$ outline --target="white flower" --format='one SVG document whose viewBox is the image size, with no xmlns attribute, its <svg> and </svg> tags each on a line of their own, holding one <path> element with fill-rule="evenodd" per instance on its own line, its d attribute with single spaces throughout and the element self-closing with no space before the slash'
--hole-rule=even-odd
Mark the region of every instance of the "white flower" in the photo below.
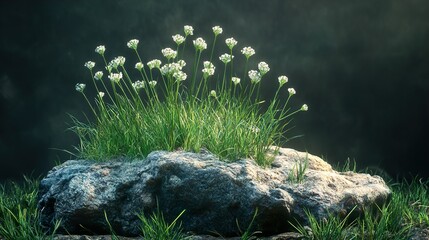
<svg viewBox="0 0 429 240">
<path fill-rule="evenodd" d="M 214 75 L 215 71 L 215 66 L 209 61 L 204 61 L 203 64 L 204 68 L 202 70 L 204 79 L 206 79 L 210 76 Z"/>
<path fill-rule="evenodd" d="M 301 108 L 301 111 L 308 111 L 308 105 L 307 104 L 303 104 Z"/>
<path fill-rule="evenodd" d="M 135 68 L 139 70 L 140 71 L 143 69 L 144 65 L 142 62 L 138 62 L 135 64 Z"/>
<path fill-rule="evenodd" d="M 210 92 L 210 96 L 214 97 L 215 99 L 217 94 L 215 90 L 211 90 Z"/>
<path fill-rule="evenodd" d="M 201 51 L 207 48 L 207 45 L 204 39 L 200 38 L 195 39 L 197 40 L 193 40 L 193 43 L 196 49 L 200 51 Z"/>
<path fill-rule="evenodd" d="M 95 62 L 89 61 L 85 63 L 84 66 L 88 68 L 90 70 L 95 67 Z"/>
<path fill-rule="evenodd" d="M 99 92 L 98 95 L 100 98 L 103 98 L 105 94 L 104 92 Z"/>
<path fill-rule="evenodd" d="M 176 62 L 181 66 L 179 67 L 183 68 L 185 65 L 186 67 L 186 62 L 184 60 L 180 60 Z"/>
<path fill-rule="evenodd" d="M 296 94 L 296 92 L 294 88 L 288 88 L 288 91 L 290 95 L 292 95 Z"/>
<path fill-rule="evenodd" d="M 270 69 L 267 63 L 263 62 L 261 62 L 258 64 L 258 68 L 261 74 L 261 75 L 265 75 Z"/>
<path fill-rule="evenodd" d="M 279 76 L 278 79 L 280 86 L 280 87 L 284 85 L 284 84 L 288 82 L 288 77 L 287 77 L 283 75 L 281 76 Z"/>
<path fill-rule="evenodd" d="M 220 60 L 226 64 L 227 63 L 231 61 L 234 57 L 233 55 L 228 54 L 224 53 L 226 54 L 222 54 L 219 58 Z"/>
<path fill-rule="evenodd" d="M 191 35 L 193 35 L 193 31 L 194 31 L 193 27 L 188 25 L 185 25 L 184 28 L 184 32 L 186 36 Z"/>
<path fill-rule="evenodd" d="M 141 89 L 145 87 L 145 82 L 143 81 L 137 81 L 133 83 L 132 82 L 132 87 L 136 90 L 137 90 Z"/>
<path fill-rule="evenodd" d="M 250 78 L 252 83 L 256 83 L 260 82 L 261 78 L 261 74 L 258 71 L 254 70 L 250 70 L 248 73 L 249 78 Z"/>
<path fill-rule="evenodd" d="M 117 66 L 124 66 L 125 61 L 126 61 L 125 57 L 121 56 L 116 57 L 114 60 L 113 60 L 116 66 L 117 69 Z"/>
<path fill-rule="evenodd" d="M 164 75 L 168 75 L 173 74 L 181 70 L 183 68 L 177 63 L 168 63 L 170 64 L 166 64 L 160 68 L 161 74 Z"/>
<path fill-rule="evenodd" d="M 147 64 L 150 69 L 156 68 L 160 68 L 161 62 L 160 60 L 156 59 L 149 61 Z"/>
<path fill-rule="evenodd" d="M 231 79 L 234 84 L 236 85 L 240 83 L 241 79 L 237 77 L 232 77 L 232 79 Z"/>
<path fill-rule="evenodd" d="M 187 74 L 181 71 L 176 71 L 178 72 L 173 73 L 173 77 L 178 81 L 182 81 L 186 80 L 187 76 Z"/>
<path fill-rule="evenodd" d="M 251 126 L 250 128 L 249 126 L 249 130 L 253 133 L 259 133 L 260 131 L 260 129 L 259 128 L 255 126 Z"/>
<path fill-rule="evenodd" d="M 83 92 L 86 86 L 86 84 L 82 83 L 77 83 L 75 86 L 76 91 L 81 92 Z"/>
<path fill-rule="evenodd" d="M 255 54 L 255 50 L 253 48 L 249 47 L 244 47 L 241 51 L 242 54 L 246 56 L 247 59 L 251 56 Z"/>
<path fill-rule="evenodd" d="M 95 52 L 101 55 L 104 55 L 104 53 L 106 49 L 104 45 L 100 45 L 96 47 Z"/>
<path fill-rule="evenodd" d="M 128 47 L 132 49 L 136 50 L 139 42 L 139 40 L 135 39 L 131 39 L 133 40 L 130 40 L 127 44 Z"/>
<path fill-rule="evenodd" d="M 215 68 L 215 66 L 209 61 L 204 61 L 203 64 L 204 68 Z"/>
<path fill-rule="evenodd" d="M 219 26 L 215 26 L 213 27 L 212 28 L 213 32 L 215 35 L 216 36 L 222 33 L 223 31 L 223 29 Z"/>
<path fill-rule="evenodd" d="M 165 58 L 166 57 L 168 60 L 173 58 L 174 59 L 177 55 L 177 51 L 174 50 L 170 48 L 164 48 L 166 49 L 162 49 L 161 51 Z"/>
<path fill-rule="evenodd" d="M 103 72 L 102 71 L 98 71 L 94 74 L 94 78 L 97 80 L 101 80 L 103 76 Z"/>
<path fill-rule="evenodd" d="M 225 41 L 226 45 L 232 50 L 232 49 L 237 43 L 237 42 L 234 38 L 230 37 L 232 38 L 227 38 Z"/>
<path fill-rule="evenodd" d="M 153 81 L 149 81 L 148 83 L 150 87 L 155 87 L 157 83 L 157 81 L 151 80 Z"/>
<path fill-rule="evenodd" d="M 183 35 L 177 34 L 172 36 L 174 42 L 178 45 L 182 44 L 185 40 L 185 37 L 181 36 Z"/>
<path fill-rule="evenodd" d="M 110 75 L 108 77 L 112 82 L 119 83 L 122 78 L 123 77 L 122 72 L 118 72 L 120 73 L 110 73 Z"/>
</svg>

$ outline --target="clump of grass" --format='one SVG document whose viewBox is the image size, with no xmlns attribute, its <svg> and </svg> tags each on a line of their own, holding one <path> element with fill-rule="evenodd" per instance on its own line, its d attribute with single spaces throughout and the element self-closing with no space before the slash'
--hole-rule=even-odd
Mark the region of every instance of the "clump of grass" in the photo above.
<svg viewBox="0 0 429 240">
<path fill-rule="evenodd" d="M 305 177 L 305 173 L 308 167 L 308 154 L 307 152 L 305 159 L 299 159 L 297 163 L 296 163 L 290 171 L 288 175 L 288 180 L 293 183 L 301 183 L 303 182 Z"/>
<path fill-rule="evenodd" d="M 141 224 L 140 228 L 142 234 L 145 239 L 170 240 L 180 240 L 186 238 L 181 227 L 181 223 L 177 224 L 180 217 L 184 214 L 185 210 L 182 211 L 171 223 L 167 223 L 162 213 L 158 207 L 149 217 L 146 217 L 144 213 L 138 214 L 139 219 L 141 220 Z"/>
<path fill-rule="evenodd" d="M 95 123 L 84 123 L 73 118 L 75 126 L 71 129 L 80 137 L 80 144 L 77 148 L 81 157 L 100 160 L 117 156 L 144 157 L 152 151 L 182 149 L 197 152 L 205 148 L 225 160 L 234 160 L 246 157 L 255 159 L 260 166 L 268 166 L 273 159 L 265 156 L 271 145 L 278 145 L 287 140 L 285 134 L 291 116 L 301 111 L 307 111 L 309 107 L 305 104 L 300 108 L 293 110 L 287 105 L 296 91 L 292 88 L 287 88 L 288 96 L 284 101 L 278 96 L 288 81 L 287 76 L 279 76 L 274 98 L 268 104 L 260 98 L 261 83 L 270 68 L 266 62 L 259 62 L 257 69 L 248 71 L 249 58 L 256 53 L 252 47 L 243 47 L 240 56 L 235 57 L 237 41 L 233 38 L 227 38 L 223 47 L 227 53 L 221 55 L 219 59 L 223 64 L 217 68 L 213 62 L 214 45 L 223 31 L 219 26 L 213 27 L 214 37 L 210 54 L 206 53 L 207 45 L 204 39 L 200 38 L 193 40 L 194 58 L 189 65 L 184 59 L 186 45 L 193 33 L 192 26 L 184 26 L 184 36 L 178 34 L 174 35 L 175 49 L 166 48 L 161 51 L 165 59 L 164 65 L 157 58 L 144 64 L 138 50 L 138 40 L 134 39 L 128 42 L 128 47 L 135 52 L 137 60 L 135 65 L 137 78 L 127 71 L 124 57 L 120 56 L 108 62 L 106 58 L 104 46 L 97 46 L 96 51 L 101 57 L 110 82 L 103 80 L 104 71 L 95 71 L 95 63 L 90 61 L 84 64 L 90 71 L 97 94 L 94 101 L 90 100 L 84 91 L 86 84 L 78 83 L 75 89 L 83 94 L 95 117 Z M 244 66 L 244 72 L 241 73 L 234 68 L 240 64 Z M 242 78 L 237 77 L 243 73 Z"/>
<path fill-rule="evenodd" d="M 39 223 L 40 211 L 37 207 L 38 181 L 29 179 L 30 178 L 25 177 L 23 184 L 19 185 L 15 183 L 11 183 L 3 185 L 0 185 L 0 238 L 9 239 L 53 239 L 48 232 L 41 227 Z M 53 232 L 55 232 L 61 222 L 56 222 L 54 228 Z"/>
</svg>

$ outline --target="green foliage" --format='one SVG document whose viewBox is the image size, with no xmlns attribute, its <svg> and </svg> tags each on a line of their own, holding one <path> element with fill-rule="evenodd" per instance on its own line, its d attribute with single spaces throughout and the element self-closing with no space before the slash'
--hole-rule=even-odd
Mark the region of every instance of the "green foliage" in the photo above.
<svg viewBox="0 0 429 240">
<path fill-rule="evenodd" d="M 0 185 L 0 236 L 6 239 L 52 239 L 47 232 L 43 230 L 39 223 L 40 212 L 37 208 L 38 181 L 30 179 L 26 177 L 24 182 L 21 186 L 15 183 L 11 183 L 3 185 Z M 58 227 L 61 222 L 56 222 L 54 228 L 54 232 Z"/>
<path fill-rule="evenodd" d="M 247 228 L 244 232 L 242 231 L 239 224 L 238 219 L 236 219 L 236 223 L 238 228 L 241 235 L 241 240 L 250 240 L 257 239 L 256 234 L 261 233 L 260 231 L 254 231 L 252 232 L 253 225 L 256 218 L 258 214 L 258 209 L 256 209 L 252 218 Z"/>
<path fill-rule="evenodd" d="M 305 173 L 308 167 L 308 152 L 305 159 L 299 159 L 297 163 L 295 165 L 290 171 L 288 175 L 288 180 L 293 183 L 301 183 L 303 182 L 305 177 Z"/>
<path fill-rule="evenodd" d="M 103 73 L 99 71 L 93 74 L 94 62 L 88 62 L 84 65 L 90 70 L 94 86 L 98 93 L 94 102 L 89 100 L 84 91 L 86 84 L 76 84 L 76 90 L 82 93 L 96 118 L 94 123 L 83 123 L 73 117 L 74 125 L 72 129 L 80 139 L 80 144 L 77 148 L 81 157 L 100 160 L 118 156 L 144 157 L 153 150 L 165 150 L 172 151 L 180 148 L 189 151 L 199 152 L 204 147 L 222 159 L 232 161 L 242 158 L 253 158 L 261 166 L 271 165 L 272 158 L 266 155 L 271 145 L 279 145 L 288 139 L 284 136 L 291 116 L 300 111 L 307 111 L 307 104 L 292 112 L 288 105 L 289 101 L 296 92 L 292 87 L 288 89 L 289 96 L 283 101 L 279 97 L 279 93 L 288 80 L 286 76 L 279 76 L 279 81 L 274 98 L 268 103 L 260 99 L 261 80 L 269 70 L 268 64 L 262 62 L 258 64 L 258 71 L 252 70 L 247 73 L 248 61 L 255 51 L 249 47 L 243 48 L 244 75 L 242 79 L 237 78 L 233 63 L 241 59 L 231 57 L 235 50 L 235 40 L 227 39 L 225 49 L 228 53 L 221 56 L 223 74 L 215 75 L 216 68 L 212 62 L 213 49 L 209 58 L 204 53 L 207 45 L 200 37 L 194 41 L 195 50 L 191 68 L 187 68 L 184 60 L 186 41 L 192 32 L 186 31 L 186 36 L 181 40 L 176 35 L 177 51 L 168 48 L 161 50 L 167 62 L 161 66 L 161 61 L 156 59 L 148 62 L 147 67 L 143 65 L 137 48 L 138 40 L 131 40 L 128 45 L 136 54 L 138 61 L 135 67 L 139 75 L 139 81 L 132 80 L 133 76 L 127 72 L 124 57 L 118 57 L 108 63 L 105 57 L 105 48 L 97 47 L 96 51 L 102 56 L 111 84 L 106 84 L 102 78 Z M 213 48 L 222 31 L 214 33 Z M 190 71 L 189 78 L 185 71 Z M 246 81 L 247 74 L 250 80 Z"/>
<path fill-rule="evenodd" d="M 157 206 L 157 209 L 147 218 L 144 213 L 137 214 L 141 222 L 141 227 L 140 227 L 142 234 L 145 239 L 170 240 L 178 240 L 186 238 L 182 232 L 181 223 L 177 224 L 179 218 L 184 214 L 185 210 L 184 210 L 170 223 L 166 222 L 162 213 L 159 209 Z"/>
</svg>

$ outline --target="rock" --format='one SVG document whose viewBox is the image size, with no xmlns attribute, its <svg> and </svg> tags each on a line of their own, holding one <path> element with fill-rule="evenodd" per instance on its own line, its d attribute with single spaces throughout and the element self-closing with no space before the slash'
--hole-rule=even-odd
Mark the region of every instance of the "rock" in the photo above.
<svg viewBox="0 0 429 240">
<path fill-rule="evenodd" d="M 242 229 L 246 229 L 250 222 L 256 209 L 258 213 L 254 223 L 255 228 L 267 236 L 282 233 L 291 229 L 288 222 L 297 220 L 304 224 L 307 218 L 303 209 L 307 209 L 319 219 L 326 217 L 330 214 L 339 214 L 344 216 L 356 206 L 355 213 L 375 203 L 382 204 L 389 199 L 391 192 L 381 177 L 351 172 L 340 173 L 333 170 L 331 166 L 318 157 L 291 149 L 280 148 L 271 168 L 261 168 L 252 160 L 241 160 L 231 163 L 219 161 L 217 157 L 209 153 L 193 153 L 181 151 L 172 152 L 154 151 L 141 161 L 132 161 L 122 160 L 103 162 L 96 162 L 88 160 L 71 160 L 53 168 L 41 182 L 40 186 L 38 207 L 41 211 L 41 224 L 46 227 L 52 227 L 54 221 L 61 219 L 62 232 L 74 234 L 110 234 L 104 213 L 117 234 L 124 236 L 140 236 L 139 226 L 140 222 L 136 214 L 143 212 L 148 216 L 157 206 L 157 202 L 167 221 L 171 222 L 182 210 L 186 210 L 180 219 L 185 232 L 191 232 L 195 234 L 210 234 L 217 233 L 224 237 L 239 235 L 237 221 Z M 304 175 L 304 180 L 300 183 L 290 178 L 292 169 L 296 169 L 297 164 L 305 160 L 309 163 Z"/>
</svg>

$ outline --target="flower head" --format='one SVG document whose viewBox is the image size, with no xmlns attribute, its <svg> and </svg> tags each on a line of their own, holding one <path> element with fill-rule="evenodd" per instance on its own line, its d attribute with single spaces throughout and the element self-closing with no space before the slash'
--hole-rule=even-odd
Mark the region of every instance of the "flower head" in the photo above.
<svg viewBox="0 0 429 240">
<path fill-rule="evenodd" d="M 104 92 L 99 92 L 98 95 L 100 98 L 103 98 L 105 94 Z"/>
<path fill-rule="evenodd" d="M 142 62 L 138 62 L 135 64 L 135 68 L 139 70 L 140 71 L 143 69 L 144 65 Z"/>
<path fill-rule="evenodd" d="M 216 36 L 222 33 L 223 31 L 223 29 L 219 26 L 215 26 L 213 27 L 212 28 L 213 32 L 215 36 Z"/>
<path fill-rule="evenodd" d="M 184 60 L 180 60 L 176 62 L 181 66 L 179 67 L 183 68 L 185 65 L 186 67 L 186 62 Z"/>
<path fill-rule="evenodd" d="M 178 45 L 182 44 L 185 40 L 185 37 L 181 36 L 183 35 L 177 34 L 172 36 L 174 42 Z"/>
<path fill-rule="evenodd" d="M 160 60 L 156 59 L 149 61 L 147 64 L 150 70 L 151 69 L 156 68 L 160 68 L 160 66 L 162 63 Z"/>
<path fill-rule="evenodd" d="M 133 83 L 132 82 L 132 87 L 136 90 L 137 90 L 141 89 L 145 87 L 145 82 L 143 81 L 137 81 Z"/>
<path fill-rule="evenodd" d="M 101 80 L 103 76 L 103 72 L 102 71 L 98 71 L 94 74 L 94 78 L 97 80 Z"/>
<path fill-rule="evenodd" d="M 160 68 L 161 74 L 164 75 L 171 75 L 179 71 L 181 71 L 182 67 L 177 63 L 173 63 L 175 62 L 167 64 L 166 64 Z"/>
<path fill-rule="evenodd" d="M 193 43 L 196 49 L 197 50 L 201 51 L 207 48 L 207 45 L 204 39 L 200 38 L 195 39 L 197 40 L 193 40 Z"/>
<path fill-rule="evenodd" d="M 228 54 L 224 53 L 226 54 L 222 54 L 219 58 L 220 60 L 226 64 L 231 61 L 233 61 L 231 60 L 235 57 L 232 55 Z"/>
<path fill-rule="evenodd" d="M 259 83 L 260 81 L 262 76 L 261 76 L 260 72 L 259 72 L 255 70 L 250 70 L 248 73 L 249 78 L 250 78 L 252 83 Z"/>
<path fill-rule="evenodd" d="M 231 79 L 234 84 L 236 85 L 240 83 L 241 79 L 237 77 L 232 77 L 232 79 Z"/>
<path fill-rule="evenodd" d="M 122 72 L 118 72 L 120 73 L 110 73 L 110 75 L 108 77 L 111 81 L 115 83 L 119 83 L 122 78 L 123 77 Z"/>
<path fill-rule="evenodd" d="M 164 56 L 165 57 L 169 60 L 170 59 L 174 59 L 177 55 L 177 51 L 174 50 L 170 48 L 164 48 L 166 49 L 162 49 L 161 51 Z"/>
<path fill-rule="evenodd" d="M 261 75 L 265 75 L 270 69 L 267 63 L 263 62 L 260 62 L 258 65 L 259 73 L 260 71 Z"/>
<path fill-rule="evenodd" d="M 83 92 L 86 86 L 86 84 L 82 83 L 77 83 L 75 86 L 76 91 L 81 92 Z"/>
<path fill-rule="evenodd" d="M 204 61 L 203 64 L 204 68 L 215 68 L 215 66 L 213 65 L 214 64 L 209 61 Z"/>
<path fill-rule="evenodd" d="M 251 56 L 255 54 L 255 50 L 253 48 L 249 47 L 244 47 L 241 51 L 242 54 L 246 56 L 245 57 L 248 59 Z"/>
<path fill-rule="evenodd" d="M 95 62 L 89 61 L 85 63 L 84 66 L 88 68 L 89 70 L 93 70 L 91 69 L 95 67 Z"/>
<path fill-rule="evenodd" d="M 288 77 L 287 77 L 283 75 L 281 76 L 279 76 L 278 79 L 280 86 L 280 87 L 287 83 L 288 81 Z"/>
<path fill-rule="evenodd" d="M 293 95 L 297 93 L 296 92 L 294 88 L 288 88 L 289 95 Z"/>
<path fill-rule="evenodd" d="M 210 96 L 214 97 L 215 99 L 217 95 L 217 94 L 215 90 L 211 90 L 210 92 Z"/>
<path fill-rule="evenodd" d="M 157 82 L 158 81 L 153 80 L 148 82 L 149 86 L 153 88 L 154 87 L 156 86 Z"/>
<path fill-rule="evenodd" d="M 230 37 L 232 38 L 227 38 L 225 41 L 226 45 L 228 46 L 231 51 L 233 48 L 237 43 L 237 42 L 234 38 Z"/>
<path fill-rule="evenodd" d="M 95 52 L 101 55 L 104 55 L 104 53 L 106 49 L 104 45 L 100 45 L 96 47 Z"/>
<path fill-rule="evenodd" d="M 116 66 L 124 66 L 125 61 L 126 61 L 125 57 L 121 56 L 116 57 L 113 61 L 115 62 Z"/>
<path fill-rule="evenodd" d="M 210 76 L 214 75 L 215 71 L 215 66 L 209 61 L 204 61 L 203 64 L 204 68 L 202 70 L 203 74 L 203 78 L 206 79 Z"/>
<path fill-rule="evenodd" d="M 182 81 L 186 80 L 187 76 L 187 74 L 181 71 L 176 71 L 178 72 L 173 73 L 173 77 L 178 81 Z"/>
<path fill-rule="evenodd" d="M 185 24 L 184 29 L 185 36 L 192 35 L 193 35 L 193 31 L 194 31 L 193 27 L 188 25 L 186 25 Z"/>
<path fill-rule="evenodd" d="M 301 108 L 301 111 L 308 111 L 308 105 L 307 104 L 303 104 Z"/>
<path fill-rule="evenodd" d="M 130 48 L 136 50 L 139 42 L 139 40 L 135 39 L 130 40 L 127 44 L 128 48 Z"/>
</svg>

